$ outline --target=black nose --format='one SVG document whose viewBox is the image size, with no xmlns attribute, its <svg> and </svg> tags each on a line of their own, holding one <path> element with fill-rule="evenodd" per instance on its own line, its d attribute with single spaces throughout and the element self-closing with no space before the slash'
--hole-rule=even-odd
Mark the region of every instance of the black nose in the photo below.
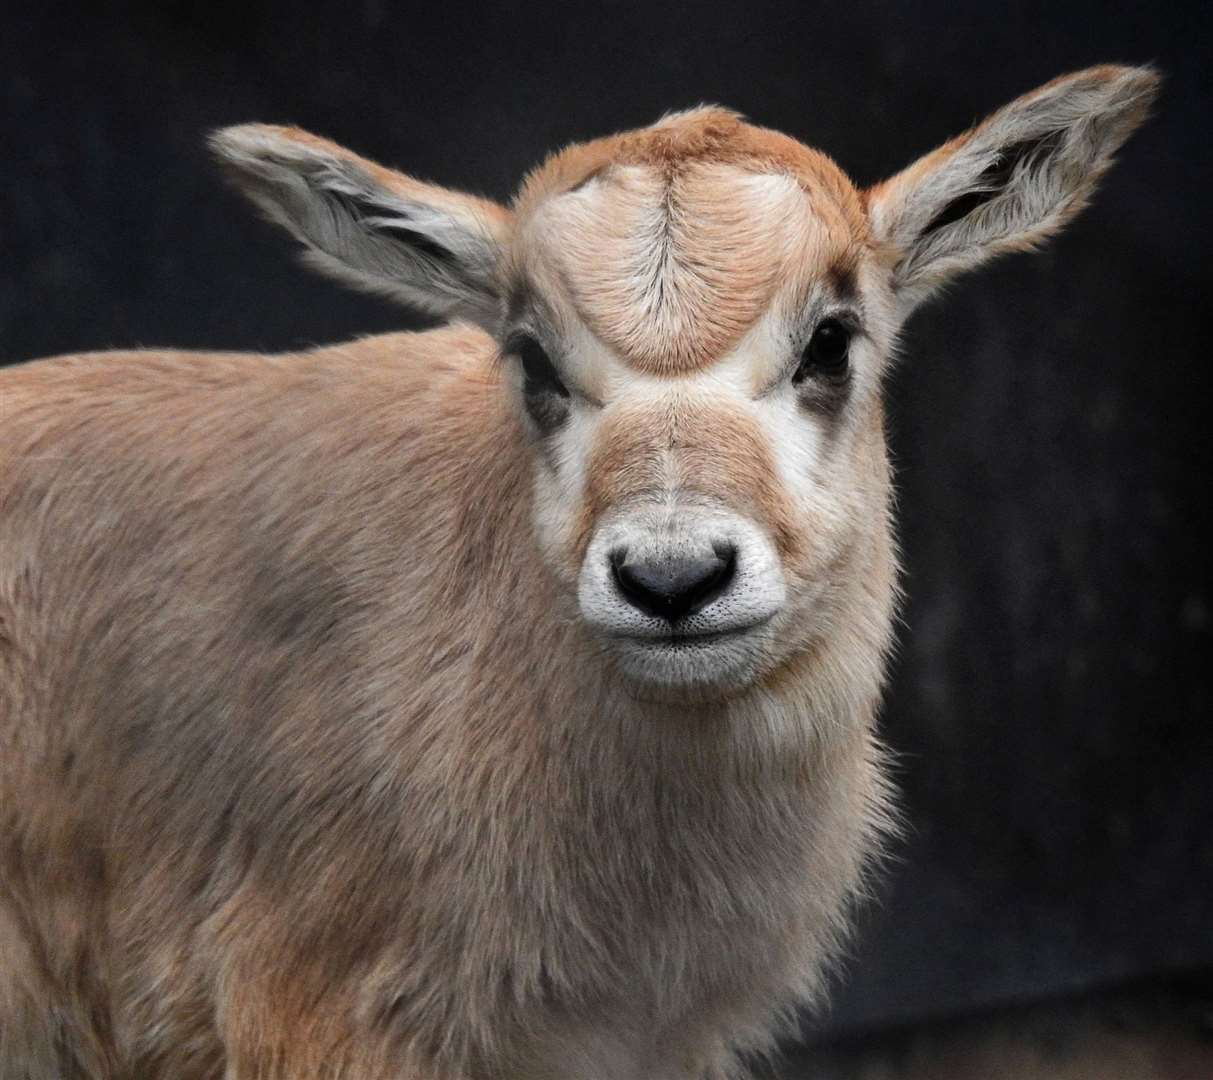
<svg viewBox="0 0 1213 1080">
<path fill-rule="evenodd" d="M 673 622 L 704 607 L 727 587 L 735 573 L 736 553 L 732 545 L 716 544 L 712 556 L 668 557 L 645 560 L 630 558 L 626 549 L 618 550 L 610 555 L 615 579 L 621 592 L 633 606 L 648 614 Z"/>
</svg>

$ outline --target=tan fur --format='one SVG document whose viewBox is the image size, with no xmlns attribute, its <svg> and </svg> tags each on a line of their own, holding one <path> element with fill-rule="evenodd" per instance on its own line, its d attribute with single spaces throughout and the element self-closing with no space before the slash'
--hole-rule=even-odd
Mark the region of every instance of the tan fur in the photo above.
<svg viewBox="0 0 1213 1080">
<path fill-rule="evenodd" d="M 703 107 L 669 115 L 651 127 L 571 146 L 547 160 L 527 178 L 514 205 L 520 213 L 557 194 L 570 190 L 609 166 L 637 165 L 651 167 L 671 180 L 689 166 L 726 165 L 758 172 L 785 173 L 797 179 L 806 193 L 828 205 L 845 218 L 850 228 L 861 234 L 867 228 L 862 206 L 849 180 L 826 155 L 783 134 L 746 123 L 737 113 L 716 107 Z"/>
<path fill-rule="evenodd" d="M 568 149 L 531 175 L 515 205 L 519 223 L 514 265 L 533 274 L 542 257 L 535 247 L 545 247 L 559 257 L 558 274 L 588 325 L 639 370 L 665 375 L 701 370 L 729 351 L 793 274 L 850 260 L 867 237 L 858 193 L 829 159 L 779 134 L 755 128 L 725 110 L 701 109 L 671 117 L 652 128 Z M 591 198 L 579 197 L 587 183 L 603 188 Z M 542 245 L 527 241 L 540 230 Z"/>
<path fill-rule="evenodd" d="M 826 157 L 719 109 L 701 109 L 557 155 L 527 180 L 512 210 L 418 183 L 298 130 L 250 125 L 216 134 L 214 144 L 238 184 L 328 271 L 480 325 L 385 336 L 288 356 L 143 352 L 62 357 L 0 372 L 0 1076 L 5 1080 L 720 1080 L 743 1075 L 743 1054 L 768 1048 L 796 1007 L 814 1001 L 889 818 L 875 721 L 897 589 L 880 384 L 907 299 L 990 238 L 989 221 L 1028 221 L 1035 189 L 1019 174 L 1003 205 L 938 231 L 918 229 L 988 161 L 948 152 L 863 199 Z M 686 663 L 684 683 L 644 681 L 591 620 L 579 583 L 615 521 L 630 515 L 656 536 L 723 519 L 770 565 L 737 603 L 765 604 L 763 620 L 744 627 L 746 666 L 728 677 Z M 791 379 L 812 327 L 834 310 L 859 323 L 845 389 Z M 510 333 L 540 335 L 571 391 L 549 431 L 530 411 Z M 1095 110 L 1101 78 L 1119 109 L 1133 79 L 1110 69 L 1064 82 Z"/>
<path fill-rule="evenodd" d="M 97 1029 L 110 1044 L 89 1052 L 85 1075 L 113 1075 L 120 1060 L 141 1076 L 214 1076 L 225 1058 L 238 1076 L 396 1076 L 414 1058 L 432 1075 L 482 1075 L 486 1061 L 525 1055 L 538 1001 L 562 1001 L 555 1029 L 598 1016 L 604 994 L 622 993 L 617 1038 L 643 1032 L 657 1061 L 712 1022 L 758 1033 L 769 1021 L 766 987 L 816 981 L 803 959 L 806 939 L 823 945 L 880 811 L 870 729 L 824 740 L 807 728 L 792 747 L 770 742 L 752 715 L 760 704 L 665 709 L 621 696 L 528 550 L 526 456 L 502 449 L 522 437 L 495 385 L 487 338 L 457 330 L 384 338 L 292 358 L 153 353 L 69 358 L 6 372 L 1 603 L 13 679 L 5 684 L 3 728 L 25 751 L 3 758 L 5 804 L 25 807 L 19 831 L 5 833 L 2 910 L 19 909 L 46 961 L 6 973 L 8 997 Z M 784 702 L 852 691 L 804 674 L 782 693 Z M 62 902 L 47 904 L 47 860 L 63 862 Z M 820 865 L 821 883 L 802 889 L 803 859 Z M 594 725 L 580 723 L 583 700 L 599 702 Z M 416 612 L 445 612 L 427 633 Z M 873 703 L 880 671 L 872 669 L 865 697 Z M 505 494 L 512 510 L 483 514 Z M 760 926 L 768 945 L 744 944 Z"/>
<path fill-rule="evenodd" d="M 588 466 L 589 482 L 574 550 L 580 557 L 602 513 L 636 496 L 669 489 L 703 495 L 767 523 L 782 555 L 794 563 L 800 557 L 804 543 L 792 505 L 777 481 L 768 443 L 753 419 L 732 409 L 698 406 L 684 402 L 661 408 L 650 406 L 620 410 L 604 420 Z"/>
</svg>

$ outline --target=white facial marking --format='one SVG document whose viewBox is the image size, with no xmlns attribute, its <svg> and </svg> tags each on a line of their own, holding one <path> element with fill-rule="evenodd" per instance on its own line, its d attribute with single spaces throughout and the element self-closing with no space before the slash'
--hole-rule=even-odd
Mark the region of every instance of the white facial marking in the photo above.
<svg viewBox="0 0 1213 1080">
<path fill-rule="evenodd" d="M 828 415 L 811 407 L 790 376 L 816 321 L 852 302 L 833 293 L 826 270 L 837 245 L 811 199 L 791 177 L 714 167 L 696 174 L 694 192 L 702 219 L 688 220 L 675 197 L 671 222 L 647 201 L 655 179 L 645 169 L 618 167 L 543 206 L 525 225 L 531 287 L 543 297 L 559 368 L 572 388 L 569 420 L 548 436 L 536 476 L 537 525 L 542 543 L 566 576 L 575 574 L 579 606 L 586 624 L 615 656 L 624 674 L 642 683 L 667 687 L 740 686 L 779 661 L 790 647 L 789 620 L 795 620 L 801 645 L 829 583 L 823 571 L 845 531 L 854 501 L 846 497 L 846 442 L 879 384 L 880 341 L 857 345 L 849 395 L 840 412 Z M 697 368 L 649 363 L 631 345 L 642 329 L 657 343 L 698 333 L 716 318 L 717 300 L 704 309 L 706 319 L 674 327 L 663 300 L 706 292 L 684 275 L 675 290 L 662 276 L 678 271 L 677 244 L 657 263 L 640 255 L 663 249 L 675 225 L 680 240 L 719 255 L 748 235 L 747 260 L 710 261 L 696 271 L 719 274 L 720 302 L 729 299 L 729 274 L 754 306 L 748 324 Z M 686 611 L 656 614 L 622 585 L 611 555 L 621 551 L 647 565 L 711 557 L 721 548 L 735 552 L 731 576 L 710 598 Z M 626 457 L 609 458 L 610 440 L 633 423 L 654 425 L 651 431 L 636 431 L 636 467 L 630 475 Z M 711 460 L 713 438 L 720 439 L 720 456 L 701 488 L 686 471 L 689 462 Z M 787 567 L 789 528 L 804 531 L 805 547 Z M 611 460 L 612 477 L 589 475 L 600 450 Z M 762 486 L 752 499 L 729 479 Z M 743 476 L 728 473 L 731 455 Z M 587 250 L 585 238 L 592 233 L 600 242 Z"/>
<path fill-rule="evenodd" d="M 765 627 L 785 602 L 786 590 L 779 559 L 770 540 L 754 523 L 724 509 L 670 496 L 664 503 L 617 511 L 599 526 L 583 560 L 577 593 L 585 621 L 614 644 L 624 670 L 643 681 L 665 685 L 712 682 L 739 676 L 758 660 Z M 707 556 L 724 549 L 733 551 L 734 570 L 726 588 L 706 605 L 673 623 L 633 605 L 621 590 L 615 576 L 612 555 L 625 551 L 632 560 L 657 562 L 685 557 Z"/>
</svg>

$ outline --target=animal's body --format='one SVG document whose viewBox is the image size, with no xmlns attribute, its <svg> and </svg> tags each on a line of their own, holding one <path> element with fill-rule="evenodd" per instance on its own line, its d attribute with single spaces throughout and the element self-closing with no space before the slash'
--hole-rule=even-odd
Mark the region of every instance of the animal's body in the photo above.
<svg viewBox="0 0 1213 1080">
<path fill-rule="evenodd" d="M 825 157 L 717 109 L 676 115 L 649 129 L 567 150 L 531 177 L 511 211 L 399 176 L 298 131 L 256 127 L 221 132 L 216 146 L 241 185 L 328 268 L 457 320 L 449 329 L 381 337 L 292 356 L 142 352 L 54 358 L 0 374 L 0 1077 L 409 1080 L 701 1080 L 734 1075 L 741 1051 L 765 1048 L 794 1007 L 812 999 L 888 818 L 875 722 L 897 590 L 879 386 L 900 320 L 947 272 L 1048 233 L 1073 213 L 1143 112 L 1155 81 L 1148 72 L 1103 67 L 1051 84 L 879 188 L 860 194 Z"/>
</svg>

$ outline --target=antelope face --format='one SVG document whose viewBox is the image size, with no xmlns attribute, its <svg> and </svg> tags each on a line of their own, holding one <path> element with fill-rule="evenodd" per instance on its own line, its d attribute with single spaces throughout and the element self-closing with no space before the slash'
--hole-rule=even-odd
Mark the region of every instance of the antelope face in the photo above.
<svg viewBox="0 0 1213 1080">
<path fill-rule="evenodd" d="M 865 529 L 884 522 L 885 492 L 879 399 L 889 302 L 880 272 L 867 255 L 866 219 L 857 193 L 828 160 L 790 142 L 753 148 L 753 132 L 729 113 L 704 110 L 672 118 L 624 146 L 570 152 L 533 178 L 520 201 L 508 266 L 507 313 L 501 338 L 518 400 L 535 443 L 536 527 L 544 554 L 577 594 L 581 615 L 627 676 L 660 687 L 737 687 L 810 644 L 829 618 L 832 586 Z M 707 151 L 715 138 L 748 151 L 736 160 Z M 673 144 L 676 160 L 654 159 Z"/>
<path fill-rule="evenodd" d="M 649 128 L 571 147 L 531 174 L 510 209 L 395 173 L 299 130 L 250 125 L 219 131 L 212 144 L 235 180 L 266 213 L 298 236 L 319 268 L 440 316 L 473 321 L 497 338 L 520 417 L 532 435 L 537 533 L 543 556 L 576 597 L 585 622 L 635 683 L 667 690 L 736 689 L 775 670 L 830 629 L 835 642 L 863 634 L 878 654 L 893 592 L 879 383 L 898 323 L 948 277 L 1003 251 L 1030 249 L 1081 209 L 1118 148 L 1144 117 L 1159 80 L 1149 69 L 1100 66 L 1058 79 L 1026 95 L 861 196 L 829 159 L 782 135 L 748 125 L 726 110 L 706 108 L 672 116 Z"/>
</svg>

